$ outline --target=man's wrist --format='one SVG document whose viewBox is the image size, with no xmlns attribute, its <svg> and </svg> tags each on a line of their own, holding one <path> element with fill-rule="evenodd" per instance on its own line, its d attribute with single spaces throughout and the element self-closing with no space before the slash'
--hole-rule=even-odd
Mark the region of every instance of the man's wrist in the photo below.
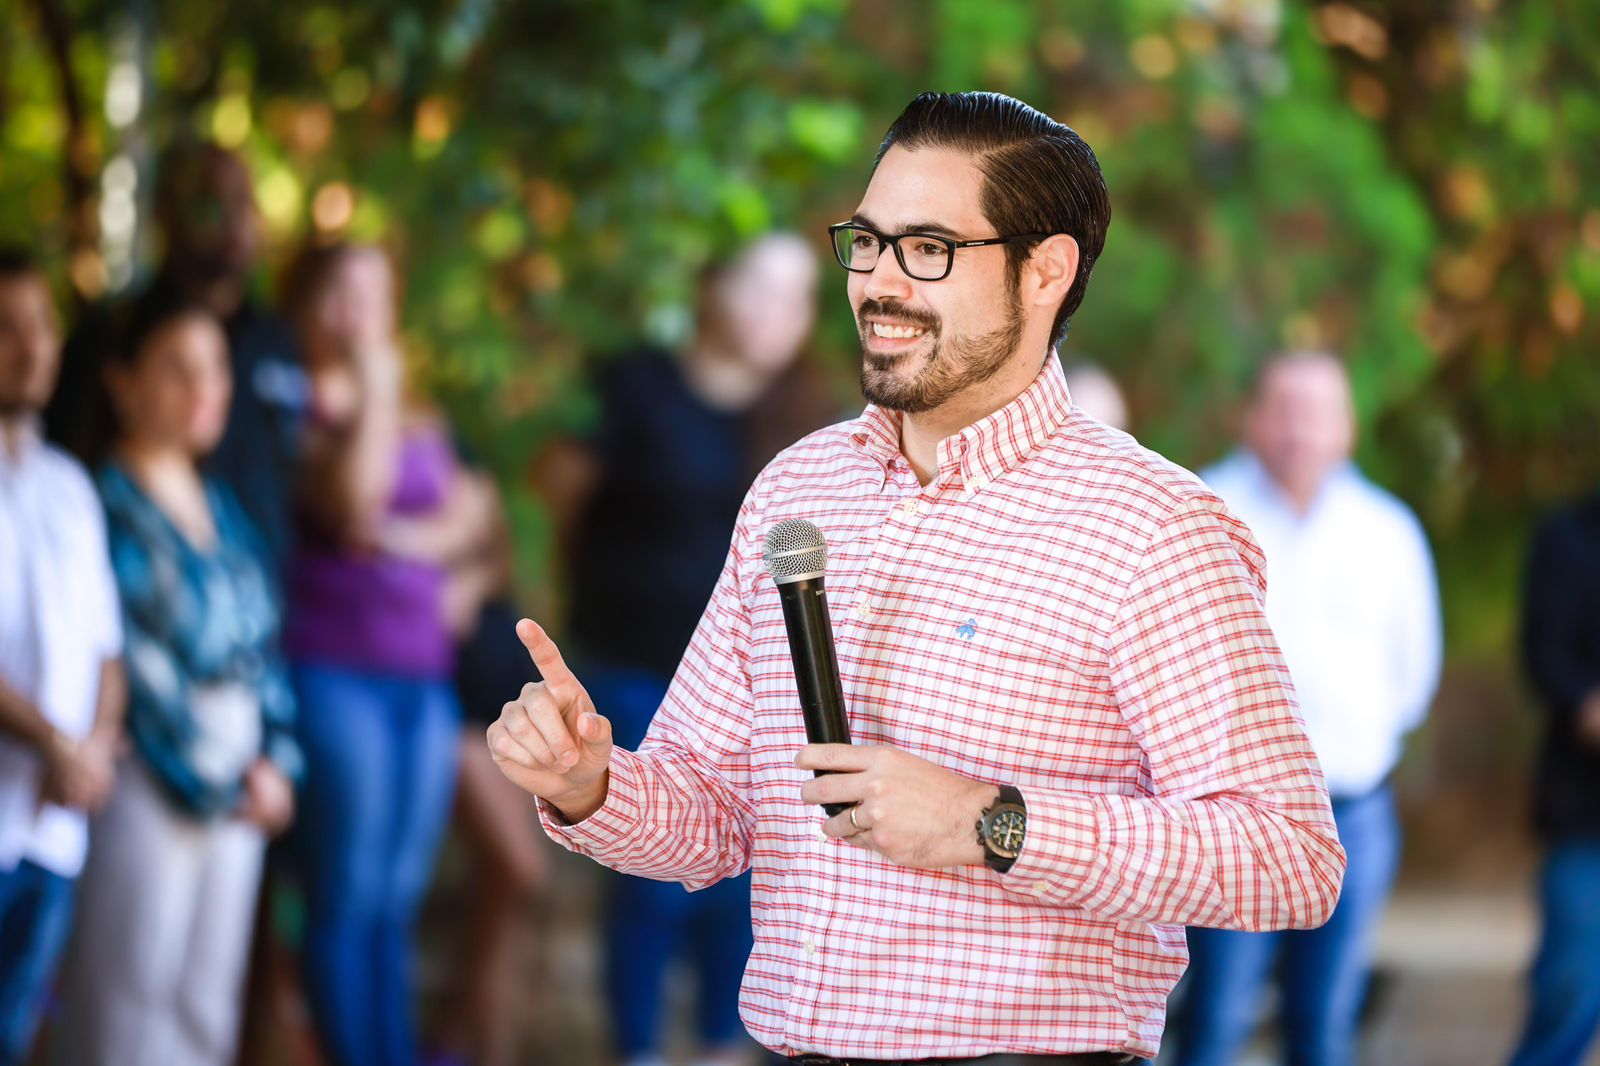
<svg viewBox="0 0 1600 1066">
<path fill-rule="evenodd" d="M 1026 808 L 1022 793 L 1015 786 L 1007 784 L 993 787 L 986 791 L 987 802 L 975 825 L 975 836 L 981 852 L 984 865 L 999 873 L 1008 873 L 1020 855 L 1026 828 Z"/>
<path fill-rule="evenodd" d="M 546 797 L 546 802 L 558 812 L 563 820 L 569 825 L 576 825 L 590 818 L 603 807 L 609 791 L 609 768 L 602 774 L 593 787 L 580 793 L 568 796 Z"/>
<path fill-rule="evenodd" d="M 986 853 L 981 841 L 974 829 L 981 821 L 985 812 L 999 800 L 999 785 L 975 781 L 968 797 L 961 805 L 962 821 L 957 829 L 964 848 L 969 854 L 968 865 L 983 865 L 986 860 Z"/>
</svg>

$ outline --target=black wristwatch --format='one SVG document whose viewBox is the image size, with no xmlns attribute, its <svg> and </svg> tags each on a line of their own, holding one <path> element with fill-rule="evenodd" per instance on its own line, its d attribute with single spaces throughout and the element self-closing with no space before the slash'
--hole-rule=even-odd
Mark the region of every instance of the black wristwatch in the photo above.
<svg viewBox="0 0 1600 1066">
<path fill-rule="evenodd" d="M 984 811 L 977 825 L 978 841 L 984 850 L 986 866 L 998 872 L 1005 873 L 1012 867 L 1023 846 L 1026 830 L 1026 810 L 1022 795 L 1018 789 L 1009 785 L 1000 785 L 997 802 Z"/>
</svg>

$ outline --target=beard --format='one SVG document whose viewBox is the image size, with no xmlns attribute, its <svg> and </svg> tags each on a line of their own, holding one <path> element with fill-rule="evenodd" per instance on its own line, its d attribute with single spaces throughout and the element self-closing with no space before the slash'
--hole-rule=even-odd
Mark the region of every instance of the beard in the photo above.
<svg viewBox="0 0 1600 1066">
<path fill-rule="evenodd" d="M 1013 288 L 1009 294 L 1003 325 L 985 333 L 944 338 L 941 320 L 931 313 L 905 307 L 894 301 L 864 300 L 858 309 L 857 321 L 863 347 L 862 392 L 866 400 L 882 408 L 906 414 L 920 414 L 942 406 L 965 390 L 989 380 L 1010 362 L 1022 339 L 1024 319 L 1019 293 Z M 893 317 L 925 329 L 933 345 L 920 359 L 921 363 L 908 377 L 894 373 L 897 364 L 916 357 L 907 354 L 884 356 L 869 351 L 870 326 L 864 323 L 865 316 L 874 313 Z"/>
</svg>

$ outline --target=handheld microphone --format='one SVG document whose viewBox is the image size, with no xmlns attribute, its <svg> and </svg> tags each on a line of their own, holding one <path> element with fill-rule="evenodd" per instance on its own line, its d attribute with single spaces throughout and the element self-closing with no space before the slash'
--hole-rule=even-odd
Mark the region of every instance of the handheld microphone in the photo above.
<svg viewBox="0 0 1600 1066">
<path fill-rule="evenodd" d="M 780 595 L 807 738 L 810 743 L 847 744 L 851 742 L 823 581 L 827 551 L 822 531 L 806 520 L 792 519 L 777 523 L 767 534 L 763 559 Z M 828 814 L 837 816 L 852 804 L 823 804 Z M 817 770 L 814 777 L 833 771 Z"/>
</svg>

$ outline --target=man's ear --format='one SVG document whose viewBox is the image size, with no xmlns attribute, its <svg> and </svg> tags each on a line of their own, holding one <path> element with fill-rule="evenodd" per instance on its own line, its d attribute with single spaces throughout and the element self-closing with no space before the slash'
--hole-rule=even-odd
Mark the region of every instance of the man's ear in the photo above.
<svg viewBox="0 0 1600 1066">
<path fill-rule="evenodd" d="M 1081 256 L 1077 240 L 1068 234 L 1055 234 L 1036 245 L 1029 258 L 1029 268 L 1033 281 L 1031 293 L 1025 291 L 1024 298 L 1037 305 L 1059 306 L 1070 290 L 1077 276 Z"/>
</svg>

